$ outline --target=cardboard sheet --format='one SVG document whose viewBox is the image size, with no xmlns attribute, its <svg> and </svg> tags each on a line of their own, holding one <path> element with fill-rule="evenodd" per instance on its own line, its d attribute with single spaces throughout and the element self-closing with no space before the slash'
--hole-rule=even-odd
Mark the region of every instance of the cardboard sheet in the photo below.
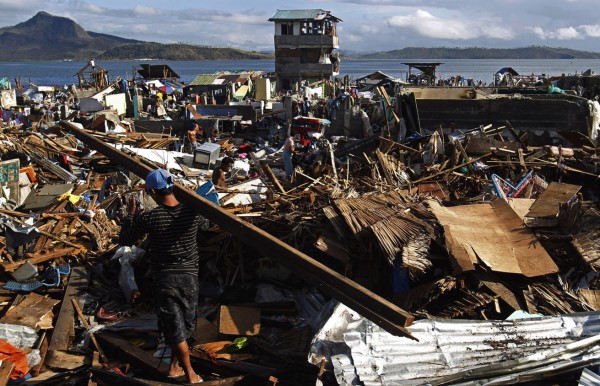
<svg viewBox="0 0 600 386">
<path fill-rule="evenodd" d="M 508 273 L 522 274 L 528 277 L 534 277 L 558 272 L 558 268 L 552 259 L 519 217 L 504 200 L 495 200 L 492 204 L 488 203 L 453 207 L 444 207 L 434 201 L 429 201 L 430 208 L 444 228 L 446 244 L 451 256 L 454 260 L 453 264 L 456 273 L 473 270 L 475 264 L 483 264 L 493 271 Z"/>
</svg>

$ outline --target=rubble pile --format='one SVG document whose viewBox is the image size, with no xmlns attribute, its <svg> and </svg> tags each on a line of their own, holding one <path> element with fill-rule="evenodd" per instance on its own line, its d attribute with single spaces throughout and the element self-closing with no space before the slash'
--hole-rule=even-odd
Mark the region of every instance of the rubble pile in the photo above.
<svg viewBox="0 0 600 386">
<path fill-rule="evenodd" d="M 472 129 L 436 128 L 427 133 L 403 125 L 401 102 L 411 98 L 378 87 L 373 99 L 363 101 L 353 90 L 329 101 L 313 100 L 311 112 L 297 97 L 283 96 L 282 108 L 310 115 L 289 125 L 299 131 L 292 176 L 286 176 L 280 146 L 285 136 L 281 111 L 261 112 L 261 119 L 246 127 L 235 114 L 203 116 L 184 100 L 170 99 L 160 117 L 129 119 L 107 109 L 84 117 L 77 111 L 60 119 L 6 126 L 1 134 L 0 280 L 1 284 L 0 337 L 1 352 L 0 383 L 22 381 L 26 384 L 180 384 L 186 380 L 167 377 L 169 351 L 159 333 L 144 255 L 147 240 L 132 248 L 118 245 L 118 236 L 132 200 L 146 210 L 156 205 L 141 184 L 151 169 L 166 168 L 177 177 L 175 194 L 212 222 L 198 241 L 201 255 L 199 316 L 191 344 L 194 367 L 208 384 L 385 384 L 389 382 L 457 384 L 523 372 L 523 379 L 536 380 L 535 364 L 553 366 L 551 351 L 577 369 L 599 364 L 594 330 L 600 307 L 600 281 L 596 272 L 600 262 L 600 155 L 597 140 L 573 131 L 542 139 L 510 126 L 481 125 Z M 190 121 L 222 119 L 232 125 L 226 129 L 208 122 L 200 144 L 189 153 L 184 131 L 172 128 Z M 216 186 L 211 171 L 225 155 L 235 160 L 225 186 Z M 322 126 L 343 126 L 344 135 L 330 136 L 304 129 Z M 120 82 L 104 84 L 108 96 L 128 88 Z M 544 352 L 544 362 L 531 359 L 536 347 Z M 61 103 L 75 103 L 66 92 Z M 531 335 L 531 328 L 552 333 Z M 161 125 L 161 130 L 145 130 L 149 125 Z M 464 355 L 463 363 L 452 355 Z"/>
</svg>

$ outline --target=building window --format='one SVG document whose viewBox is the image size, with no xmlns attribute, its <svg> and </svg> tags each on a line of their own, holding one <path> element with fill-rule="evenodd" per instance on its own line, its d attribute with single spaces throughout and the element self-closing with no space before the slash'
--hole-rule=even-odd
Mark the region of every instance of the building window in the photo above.
<svg viewBox="0 0 600 386">
<path fill-rule="evenodd" d="M 311 35 L 315 33 L 316 29 L 311 21 L 305 21 L 307 22 L 303 22 L 301 26 L 301 35 Z"/>
<path fill-rule="evenodd" d="M 281 35 L 293 35 L 293 23 L 291 22 L 283 22 L 281 25 Z"/>
</svg>

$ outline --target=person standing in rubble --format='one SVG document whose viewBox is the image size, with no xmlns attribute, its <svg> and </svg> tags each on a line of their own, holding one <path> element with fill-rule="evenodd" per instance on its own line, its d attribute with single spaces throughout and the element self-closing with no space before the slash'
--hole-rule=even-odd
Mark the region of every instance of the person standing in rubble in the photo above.
<svg viewBox="0 0 600 386">
<path fill-rule="evenodd" d="M 189 145 L 190 153 L 194 154 L 194 150 L 197 148 L 198 142 L 197 144 L 197 139 L 198 135 L 202 136 L 203 134 L 200 129 L 198 124 L 196 122 L 192 122 L 192 126 L 187 132 L 187 140 Z"/>
<path fill-rule="evenodd" d="M 290 181 L 293 173 L 293 164 L 292 159 L 295 152 L 295 144 L 293 135 L 289 135 L 284 143 L 283 148 L 283 157 L 285 173 L 287 179 Z"/>
<path fill-rule="evenodd" d="M 171 347 L 171 357 L 168 376 L 174 378 L 186 376 L 188 383 L 201 383 L 202 379 L 191 366 L 188 341 L 195 327 L 199 288 L 198 276 L 199 266 L 199 256 L 197 240 L 198 232 L 207 230 L 209 222 L 187 205 L 179 202 L 174 194 L 174 178 L 167 170 L 157 169 L 148 174 L 145 181 L 146 191 L 158 205 L 154 209 L 139 213 L 135 200 L 130 201 L 128 208 L 128 216 L 120 232 L 119 241 L 121 245 L 132 245 L 147 234 L 148 250 L 146 257 L 149 262 L 155 306 L 158 318 L 159 328 L 165 339 L 165 343 Z"/>
</svg>

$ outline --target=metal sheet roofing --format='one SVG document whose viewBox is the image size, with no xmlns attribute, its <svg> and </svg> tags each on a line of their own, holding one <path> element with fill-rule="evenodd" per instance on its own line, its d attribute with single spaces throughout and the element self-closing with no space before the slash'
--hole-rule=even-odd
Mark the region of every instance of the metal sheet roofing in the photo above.
<svg viewBox="0 0 600 386">
<path fill-rule="evenodd" d="M 190 84 L 190 85 L 195 86 L 199 86 L 210 85 L 220 76 L 217 74 L 200 74 L 195 77 Z"/>
<path fill-rule="evenodd" d="M 221 75 L 219 78 L 224 80 L 225 83 L 238 83 L 236 82 L 244 83 L 248 81 L 246 80 L 250 79 L 250 74 L 227 74 L 225 75 Z"/>
<path fill-rule="evenodd" d="M 303 20 L 322 20 L 327 18 L 331 18 L 337 21 L 342 21 L 329 13 L 331 12 L 320 9 L 304 9 L 302 10 L 277 10 L 274 16 L 272 16 L 268 21 L 280 21 Z"/>
<path fill-rule="evenodd" d="M 364 385 L 419 385 L 434 381 L 463 380 L 465 385 L 478 384 L 473 380 L 523 377 L 535 379 L 541 374 L 571 367 L 580 369 L 600 361 L 600 312 L 580 313 L 576 314 L 515 320 L 478 321 L 466 320 L 418 320 L 408 329 L 418 342 L 402 337 L 393 336 L 368 320 L 361 317 L 343 305 L 338 305 L 333 315 L 318 335 L 313 345 L 312 357 L 317 358 L 320 351 L 316 347 L 339 343 L 341 339 L 345 342 L 357 376 Z M 349 374 L 348 363 L 332 358 L 332 363 L 340 365 L 335 374 L 346 375 L 346 380 L 337 378 L 341 385 L 347 384 Z M 341 337 L 333 343 L 331 336 Z"/>
</svg>

